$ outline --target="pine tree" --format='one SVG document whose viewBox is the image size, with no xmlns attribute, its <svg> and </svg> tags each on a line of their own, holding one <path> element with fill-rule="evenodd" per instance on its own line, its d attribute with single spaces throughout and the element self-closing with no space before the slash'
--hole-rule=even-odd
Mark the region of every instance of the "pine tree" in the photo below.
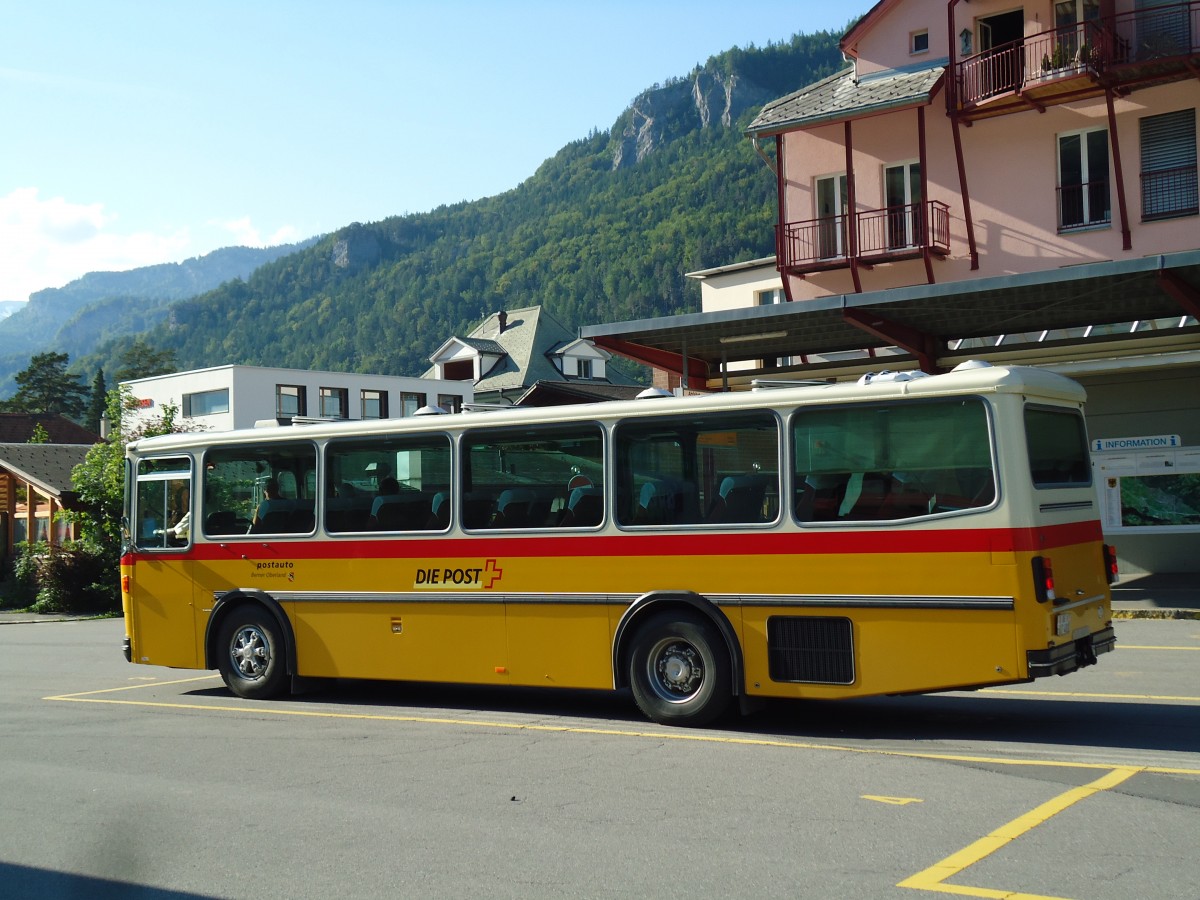
<svg viewBox="0 0 1200 900">
<path fill-rule="evenodd" d="M 70 355 L 51 351 L 34 355 L 28 367 L 14 377 L 19 388 L 12 398 L 3 404 L 4 410 L 12 412 L 58 414 L 77 419 L 82 416 L 87 406 L 88 392 L 78 376 L 65 371 Z"/>
<path fill-rule="evenodd" d="M 103 368 L 99 368 L 93 380 L 89 404 L 84 425 L 99 435 L 101 419 L 105 412 L 107 401 L 107 391 Z"/>
</svg>

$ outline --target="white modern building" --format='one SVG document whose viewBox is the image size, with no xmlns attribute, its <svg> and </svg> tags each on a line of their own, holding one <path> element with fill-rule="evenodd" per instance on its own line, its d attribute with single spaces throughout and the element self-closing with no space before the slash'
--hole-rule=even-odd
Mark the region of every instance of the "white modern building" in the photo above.
<svg viewBox="0 0 1200 900">
<path fill-rule="evenodd" d="M 225 365 L 122 382 L 138 402 L 138 416 L 133 425 L 160 415 L 164 405 L 176 406 L 181 417 L 206 430 L 219 431 L 253 427 L 257 421 L 274 419 L 286 424 L 296 417 L 339 419 L 382 419 L 409 416 L 425 405 L 436 405 L 454 413 L 473 400 L 474 390 L 470 381 L 316 371 L 237 365 Z"/>
</svg>

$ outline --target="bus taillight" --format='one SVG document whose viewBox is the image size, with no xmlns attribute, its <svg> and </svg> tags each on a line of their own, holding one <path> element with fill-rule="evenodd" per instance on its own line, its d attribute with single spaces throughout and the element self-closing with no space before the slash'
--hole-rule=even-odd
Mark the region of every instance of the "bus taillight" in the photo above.
<svg viewBox="0 0 1200 900">
<path fill-rule="evenodd" d="M 1036 596 L 1038 602 L 1043 603 L 1056 599 L 1051 558 L 1038 556 L 1032 558 L 1032 564 Z"/>
<path fill-rule="evenodd" d="M 1106 575 L 1109 585 L 1119 582 L 1119 573 L 1116 549 L 1114 545 L 1103 544 L 1103 556 Z"/>
</svg>

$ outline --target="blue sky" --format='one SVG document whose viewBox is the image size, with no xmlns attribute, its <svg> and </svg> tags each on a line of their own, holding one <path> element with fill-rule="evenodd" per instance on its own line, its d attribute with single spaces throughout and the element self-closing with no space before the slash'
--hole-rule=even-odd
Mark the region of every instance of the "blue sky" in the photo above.
<svg viewBox="0 0 1200 900">
<path fill-rule="evenodd" d="M 725 48 L 787 40 L 796 31 L 839 30 L 870 5 L 764 0 L 748 5 L 710 0 L 595 3 L 341 0 L 338 4 L 305 0 L 79 0 L 0 0 L 0 111 L 6 124 L 0 149 L 0 300 L 25 300 L 30 292 L 62 285 L 90 271 L 118 270 L 185 259 L 235 244 L 262 246 L 294 241 L 344 226 L 492 195 L 515 187 L 564 144 L 610 126 L 639 91 L 687 72 Z"/>
</svg>

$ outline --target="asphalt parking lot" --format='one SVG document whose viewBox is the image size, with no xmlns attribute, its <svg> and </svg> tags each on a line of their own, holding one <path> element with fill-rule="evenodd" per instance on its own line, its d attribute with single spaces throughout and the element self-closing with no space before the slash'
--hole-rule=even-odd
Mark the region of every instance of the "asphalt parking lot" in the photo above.
<svg viewBox="0 0 1200 900">
<path fill-rule="evenodd" d="M 1118 649 L 1084 672 L 1006 689 L 830 704 L 786 702 L 706 730 L 665 729 L 642 720 L 625 695 L 348 683 L 282 702 L 256 703 L 233 698 L 213 674 L 130 666 L 120 657 L 120 620 L 51 622 L 0 628 L 0 797 L 0 879 L 6 897 L 272 897 L 365 896 L 638 897 L 670 891 L 700 897 L 910 897 L 936 894 L 1077 898 L 1192 897 L 1200 880 L 1200 621 L 1119 620 Z"/>
</svg>

